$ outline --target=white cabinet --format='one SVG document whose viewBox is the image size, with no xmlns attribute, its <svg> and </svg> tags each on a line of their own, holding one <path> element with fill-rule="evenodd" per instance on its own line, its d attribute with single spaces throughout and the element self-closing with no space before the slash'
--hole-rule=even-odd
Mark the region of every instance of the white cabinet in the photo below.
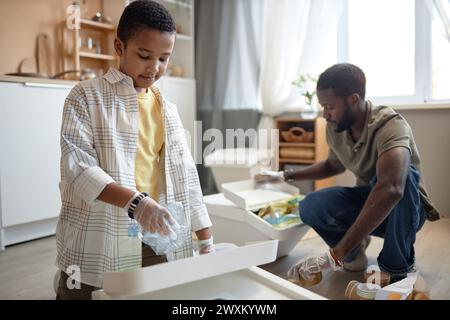
<svg viewBox="0 0 450 320">
<path fill-rule="evenodd" d="M 60 208 L 60 196 L 58 187 L 60 152 L 59 140 L 63 106 L 66 97 L 70 91 L 71 86 L 65 86 L 31 83 L 0 82 L 0 199 L 1 227 L 0 250 L 7 245 L 53 234 Z"/>
<path fill-rule="evenodd" d="M 196 118 L 196 95 L 195 80 L 191 79 L 169 77 L 165 76 L 160 79 L 156 84 L 157 86 L 168 101 L 174 103 L 177 107 L 177 109 L 184 127 L 189 133 L 188 141 L 192 152 L 194 144 L 194 126 Z"/>
</svg>

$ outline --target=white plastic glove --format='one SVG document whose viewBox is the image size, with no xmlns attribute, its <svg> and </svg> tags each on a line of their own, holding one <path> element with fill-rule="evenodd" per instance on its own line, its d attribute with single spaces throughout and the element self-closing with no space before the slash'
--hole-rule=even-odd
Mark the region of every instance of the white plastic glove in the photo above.
<svg viewBox="0 0 450 320">
<path fill-rule="evenodd" d="M 320 272 L 329 269 L 336 271 L 341 268 L 336 262 L 331 255 L 330 251 L 327 251 L 326 253 L 320 256 L 307 257 L 301 260 L 289 269 L 287 274 L 290 279 L 297 281 L 301 279 L 312 280 L 313 278 L 312 274 Z"/>
<path fill-rule="evenodd" d="M 274 171 L 267 169 L 261 169 L 261 173 L 257 175 L 254 176 L 254 180 L 258 183 L 277 182 L 285 181 L 284 172 L 285 171 Z"/>
<path fill-rule="evenodd" d="M 134 211 L 134 218 L 141 226 L 144 230 L 153 233 L 159 233 L 163 235 L 169 234 L 169 230 L 166 221 L 173 225 L 174 222 L 168 210 L 149 197 L 144 197 L 138 204 Z M 129 204 L 125 207 L 128 212 Z M 134 199 L 135 195 L 131 198 Z M 132 199 L 128 202 L 131 203 Z"/>
<path fill-rule="evenodd" d="M 213 241 L 213 237 L 212 236 L 209 238 L 204 240 L 200 240 L 198 241 L 199 253 L 200 255 L 210 253 L 215 252 L 215 249 Z"/>
</svg>

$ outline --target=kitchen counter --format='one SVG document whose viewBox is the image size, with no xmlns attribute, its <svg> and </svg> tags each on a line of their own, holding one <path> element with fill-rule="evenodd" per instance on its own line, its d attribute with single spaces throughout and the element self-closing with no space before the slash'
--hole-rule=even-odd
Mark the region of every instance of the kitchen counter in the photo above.
<svg viewBox="0 0 450 320">
<path fill-rule="evenodd" d="M 78 83 L 78 81 L 69 80 L 65 80 L 51 79 L 46 78 L 28 77 L 18 76 L 0 75 L 0 82 L 7 82 L 26 83 L 30 83 L 38 85 L 52 86 L 56 85 L 57 86 L 68 86 L 72 87 Z"/>
</svg>

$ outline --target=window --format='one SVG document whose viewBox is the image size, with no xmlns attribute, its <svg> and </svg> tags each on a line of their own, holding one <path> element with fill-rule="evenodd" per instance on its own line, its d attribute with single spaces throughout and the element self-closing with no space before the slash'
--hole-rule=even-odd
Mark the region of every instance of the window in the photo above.
<svg viewBox="0 0 450 320">
<path fill-rule="evenodd" d="M 435 6 L 432 8 L 433 12 L 432 21 L 432 99 L 448 99 L 450 95 L 450 30 L 446 30 L 444 24 L 443 19 L 450 19 L 450 1 L 446 0 L 440 2 L 442 12 L 439 14 Z M 440 14 L 444 15 L 442 18 Z"/>
<path fill-rule="evenodd" d="M 376 0 L 349 0 L 348 7 L 348 57 L 349 61 L 361 67 L 365 72 L 368 80 L 366 93 L 370 96 L 405 96 L 414 94 L 415 78 L 414 72 L 415 68 L 414 54 L 415 44 L 415 25 L 414 2 L 410 0 Z"/>
<path fill-rule="evenodd" d="M 345 4 L 344 14 L 341 19 L 338 35 L 339 41 L 338 45 L 339 61 L 352 63 L 361 67 L 367 75 L 367 97 L 377 103 L 394 104 L 417 104 L 432 100 L 450 100 L 450 44 L 450 39 L 445 32 L 444 25 L 434 6 L 434 1 L 412 0 L 343 0 Z M 450 0 L 438 0 L 445 3 L 450 5 Z"/>
</svg>

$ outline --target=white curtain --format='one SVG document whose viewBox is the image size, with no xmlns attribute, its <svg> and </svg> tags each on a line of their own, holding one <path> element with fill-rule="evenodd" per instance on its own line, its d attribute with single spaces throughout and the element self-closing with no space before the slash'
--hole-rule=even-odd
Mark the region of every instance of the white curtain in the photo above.
<svg viewBox="0 0 450 320">
<path fill-rule="evenodd" d="M 297 79 L 300 74 L 310 73 L 317 74 L 323 71 L 323 60 L 327 54 L 323 49 L 330 32 L 337 32 L 337 23 L 342 7 L 342 1 L 338 0 L 266 0 L 264 11 L 264 25 L 262 45 L 260 88 L 263 110 L 264 114 L 274 115 L 298 106 L 298 96 L 292 82 Z"/>
<path fill-rule="evenodd" d="M 258 89 L 260 74 L 260 63 L 263 0 L 195 0 L 195 42 L 196 60 L 197 116 L 202 122 L 202 138 L 207 129 L 217 129 L 225 136 L 227 129 L 239 129 L 246 130 L 256 128 L 261 116 L 261 109 Z M 208 194 L 217 192 L 213 178 L 208 168 L 201 165 L 198 169 L 204 194 Z M 203 141 L 202 153 L 211 141 Z M 253 145 L 255 141 L 250 140 L 247 145 Z"/>
<path fill-rule="evenodd" d="M 329 62 L 325 45 L 333 32 L 337 34 L 337 23 L 341 13 L 343 5 L 343 0 L 265 0 L 264 13 L 261 63 L 260 92 L 263 116 L 257 128 L 269 130 L 274 128 L 273 116 L 289 110 L 298 109 L 299 105 L 298 89 L 292 85 L 292 81 L 296 80 L 300 74 L 310 73 L 317 75 L 329 66 L 324 61 Z M 265 142 L 270 145 L 272 141 Z M 337 58 L 332 63 L 337 62 Z"/>
<path fill-rule="evenodd" d="M 433 3 L 439 15 L 444 26 L 445 34 L 448 41 L 450 42 L 450 0 L 433 0 Z"/>
</svg>

